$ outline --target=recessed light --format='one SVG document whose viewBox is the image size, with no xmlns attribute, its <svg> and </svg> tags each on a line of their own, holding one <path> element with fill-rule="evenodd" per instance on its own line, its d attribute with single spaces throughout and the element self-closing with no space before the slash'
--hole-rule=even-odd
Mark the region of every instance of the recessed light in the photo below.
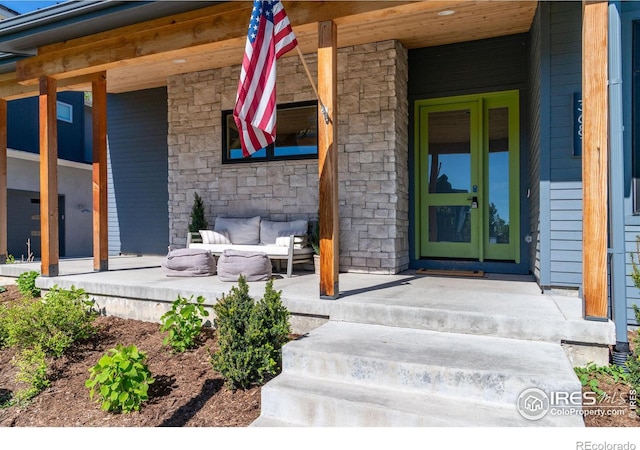
<svg viewBox="0 0 640 450">
<path fill-rule="evenodd" d="M 172 62 L 176 64 L 182 64 L 186 63 L 186 60 L 184 59 L 174 59 Z"/>
<path fill-rule="evenodd" d="M 438 15 L 441 16 L 447 16 L 455 14 L 455 11 L 453 10 L 445 10 L 438 12 Z"/>
</svg>

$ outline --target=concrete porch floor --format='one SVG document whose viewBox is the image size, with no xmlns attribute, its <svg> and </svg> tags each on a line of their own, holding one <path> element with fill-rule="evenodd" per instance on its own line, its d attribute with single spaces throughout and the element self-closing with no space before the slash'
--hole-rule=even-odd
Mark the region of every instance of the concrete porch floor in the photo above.
<svg viewBox="0 0 640 450">
<path fill-rule="evenodd" d="M 274 289 L 282 291 L 282 300 L 291 313 L 294 332 L 305 333 L 329 320 L 372 324 L 562 343 L 569 347 L 577 345 L 591 347 L 602 355 L 607 345 L 615 343 L 614 323 L 587 321 L 582 318 L 582 301 L 578 296 L 561 293 L 542 293 L 532 277 L 489 274 L 479 278 L 445 277 L 417 274 L 414 270 L 392 275 L 341 273 L 339 277 L 340 298 L 336 300 L 319 299 L 319 277 L 309 271 L 295 271 L 290 279 L 283 274 L 275 274 Z M 184 297 L 203 295 L 208 305 L 229 292 L 234 283 L 222 282 L 216 277 L 166 277 L 160 267 L 163 256 L 119 256 L 110 258 L 108 272 L 94 272 L 92 258 L 61 259 L 59 277 L 38 277 L 37 286 L 45 290 L 57 285 L 62 288 L 82 288 L 93 297 L 103 314 L 156 322 L 180 294 Z M 0 277 L 15 277 L 29 270 L 40 271 L 40 262 L 0 265 Z M 259 298 L 264 292 L 265 282 L 250 282 L 250 294 Z"/>
</svg>

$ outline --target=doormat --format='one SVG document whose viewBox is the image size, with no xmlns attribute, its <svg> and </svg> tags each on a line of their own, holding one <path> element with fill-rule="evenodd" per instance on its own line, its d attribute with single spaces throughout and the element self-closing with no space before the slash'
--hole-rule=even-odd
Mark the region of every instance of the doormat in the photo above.
<svg viewBox="0 0 640 450">
<path fill-rule="evenodd" d="M 476 271 L 454 270 L 449 270 L 427 269 L 417 269 L 416 272 L 418 274 L 444 276 L 472 277 L 484 277 L 484 271 Z"/>
</svg>

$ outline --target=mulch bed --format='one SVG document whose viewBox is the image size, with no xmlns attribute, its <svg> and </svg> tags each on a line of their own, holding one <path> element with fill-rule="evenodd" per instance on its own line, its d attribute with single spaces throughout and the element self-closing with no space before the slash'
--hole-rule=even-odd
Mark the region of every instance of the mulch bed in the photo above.
<svg viewBox="0 0 640 450">
<path fill-rule="evenodd" d="M 212 369 L 209 353 L 217 348 L 214 330 L 205 329 L 201 344 L 197 349 L 181 354 L 172 353 L 170 348 L 161 344 L 165 334 L 159 332 L 159 324 L 111 317 L 98 317 L 95 323 L 100 332 L 94 339 L 79 346 L 74 352 L 59 359 L 50 361 L 50 371 L 53 380 L 51 386 L 34 398 L 28 406 L 22 408 L 14 406 L 0 410 L 0 426 L 33 427 L 246 427 L 258 417 L 260 412 L 260 388 L 232 391 L 226 388 L 222 377 Z M 143 405 L 140 411 L 127 414 L 115 414 L 100 410 L 100 404 L 89 399 L 89 390 L 84 384 L 89 376 L 89 368 L 94 365 L 106 351 L 119 343 L 126 345 L 134 344 L 147 354 L 147 364 L 156 381 L 150 387 L 150 400 Z M 14 380 L 16 369 L 10 362 L 14 354 L 14 349 L 2 349 L 0 353 L 0 397 L 20 388 Z M 9 286 L 10 292 L 0 294 L 3 300 L 10 297 L 17 298 L 15 286 Z"/>
</svg>

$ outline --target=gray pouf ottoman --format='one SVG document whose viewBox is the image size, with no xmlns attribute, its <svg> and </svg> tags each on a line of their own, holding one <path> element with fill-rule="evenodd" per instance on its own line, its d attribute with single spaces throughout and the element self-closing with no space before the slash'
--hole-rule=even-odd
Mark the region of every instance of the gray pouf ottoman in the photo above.
<svg viewBox="0 0 640 450">
<path fill-rule="evenodd" d="M 219 258 L 217 264 L 217 269 L 219 280 L 224 281 L 237 282 L 240 275 L 244 275 L 247 281 L 265 281 L 270 279 L 272 275 L 272 267 L 271 262 L 266 253 L 226 249 Z"/>
<path fill-rule="evenodd" d="M 192 277 L 195 276 L 211 276 L 215 274 L 216 270 L 216 264 L 215 259 L 209 251 L 198 249 L 183 248 L 170 251 L 166 258 L 162 262 L 161 266 L 164 272 L 168 276 Z"/>
</svg>

